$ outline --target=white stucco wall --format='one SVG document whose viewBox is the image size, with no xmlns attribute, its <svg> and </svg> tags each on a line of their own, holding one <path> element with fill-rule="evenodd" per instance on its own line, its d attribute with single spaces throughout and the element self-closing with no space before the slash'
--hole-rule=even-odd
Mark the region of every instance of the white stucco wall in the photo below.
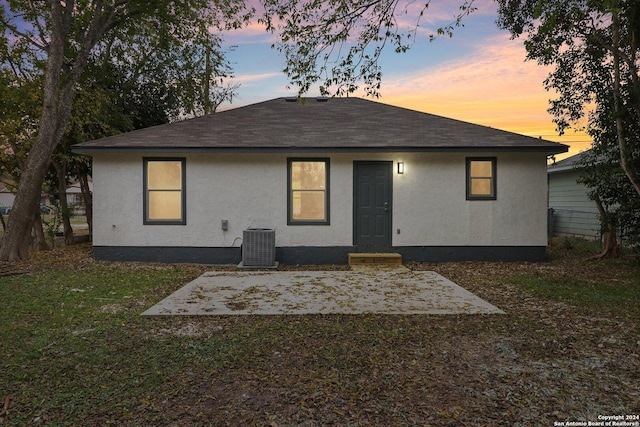
<svg viewBox="0 0 640 427">
<path fill-rule="evenodd" d="M 4 184 L 0 183 L 0 206 L 8 207 L 12 207 L 15 199 L 15 195 L 7 190 Z"/>
<path fill-rule="evenodd" d="M 466 201 L 465 196 L 465 157 L 478 155 L 469 153 L 433 153 L 343 154 L 317 153 L 306 155 L 284 154 L 191 154 L 186 156 L 187 225 L 143 225 L 143 154 L 98 154 L 93 157 L 94 205 L 94 246 L 154 246 L 227 247 L 240 245 L 243 230 L 249 227 L 276 228 L 276 246 L 349 246 L 353 244 L 353 161 L 371 160 L 404 161 L 406 173 L 398 176 L 394 163 L 392 219 L 393 246 L 546 246 L 547 177 L 545 154 L 486 153 L 482 156 L 497 156 L 497 201 Z M 330 226 L 287 226 L 287 161 L 287 157 L 330 157 Z M 229 231 L 221 230 L 221 220 L 229 220 Z"/>
<path fill-rule="evenodd" d="M 3 206 L 8 207 L 12 207 L 15 199 L 15 195 L 13 193 L 7 192 L 0 192 L 0 205 Z"/>
</svg>

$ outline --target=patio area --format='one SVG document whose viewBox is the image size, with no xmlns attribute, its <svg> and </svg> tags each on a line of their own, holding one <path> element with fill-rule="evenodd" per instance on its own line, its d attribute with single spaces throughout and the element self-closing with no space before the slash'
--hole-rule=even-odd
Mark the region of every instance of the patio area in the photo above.
<svg viewBox="0 0 640 427">
<path fill-rule="evenodd" d="M 401 267 L 389 269 L 360 268 L 354 271 L 299 271 L 207 272 L 147 310 L 141 315 L 151 316 L 276 315 L 329 314 L 359 314 L 368 313 L 391 314 L 505 314 L 502 310 L 485 301 L 437 273 L 429 271 L 412 271 Z"/>
</svg>

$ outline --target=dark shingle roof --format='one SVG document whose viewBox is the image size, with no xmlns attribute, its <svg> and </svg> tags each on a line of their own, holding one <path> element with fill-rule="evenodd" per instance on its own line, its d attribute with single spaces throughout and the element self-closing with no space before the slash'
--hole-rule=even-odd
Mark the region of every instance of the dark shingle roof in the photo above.
<svg viewBox="0 0 640 427">
<path fill-rule="evenodd" d="M 589 151 L 589 150 L 582 152 L 554 163 L 548 166 L 548 173 L 552 174 L 575 170 L 575 166 L 582 160 L 583 155 Z"/>
<path fill-rule="evenodd" d="M 561 144 L 380 103 L 359 98 L 306 98 L 302 100 L 278 98 L 267 101 L 183 121 L 139 130 L 75 145 L 73 151 L 86 154 L 102 151 L 152 151 L 156 152 L 215 151 L 394 151 L 537 151 L 549 154 L 566 152 L 568 147 Z"/>
</svg>

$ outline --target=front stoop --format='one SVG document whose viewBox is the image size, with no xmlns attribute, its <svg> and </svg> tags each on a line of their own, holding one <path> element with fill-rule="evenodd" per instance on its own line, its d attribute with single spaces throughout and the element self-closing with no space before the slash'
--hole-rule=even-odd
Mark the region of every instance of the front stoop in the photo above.
<svg viewBox="0 0 640 427">
<path fill-rule="evenodd" d="M 397 253 L 350 253 L 348 256 L 348 262 L 351 267 L 356 266 L 402 266 L 402 256 Z"/>
</svg>

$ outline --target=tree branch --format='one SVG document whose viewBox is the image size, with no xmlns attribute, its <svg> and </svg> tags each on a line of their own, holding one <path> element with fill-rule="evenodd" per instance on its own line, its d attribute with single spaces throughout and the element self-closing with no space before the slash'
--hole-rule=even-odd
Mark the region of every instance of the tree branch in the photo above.
<svg viewBox="0 0 640 427">
<path fill-rule="evenodd" d="M 32 34 L 19 30 L 17 26 L 12 24 L 8 21 L 2 19 L 2 25 L 8 29 L 12 33 L 17 36 L 25 39 L 31 44 L 37 48 L 44 51 L 48 51 L 48 45 L 43 43 L 43 44 L 39 43 L 33 39 Z"/>
</svg>

